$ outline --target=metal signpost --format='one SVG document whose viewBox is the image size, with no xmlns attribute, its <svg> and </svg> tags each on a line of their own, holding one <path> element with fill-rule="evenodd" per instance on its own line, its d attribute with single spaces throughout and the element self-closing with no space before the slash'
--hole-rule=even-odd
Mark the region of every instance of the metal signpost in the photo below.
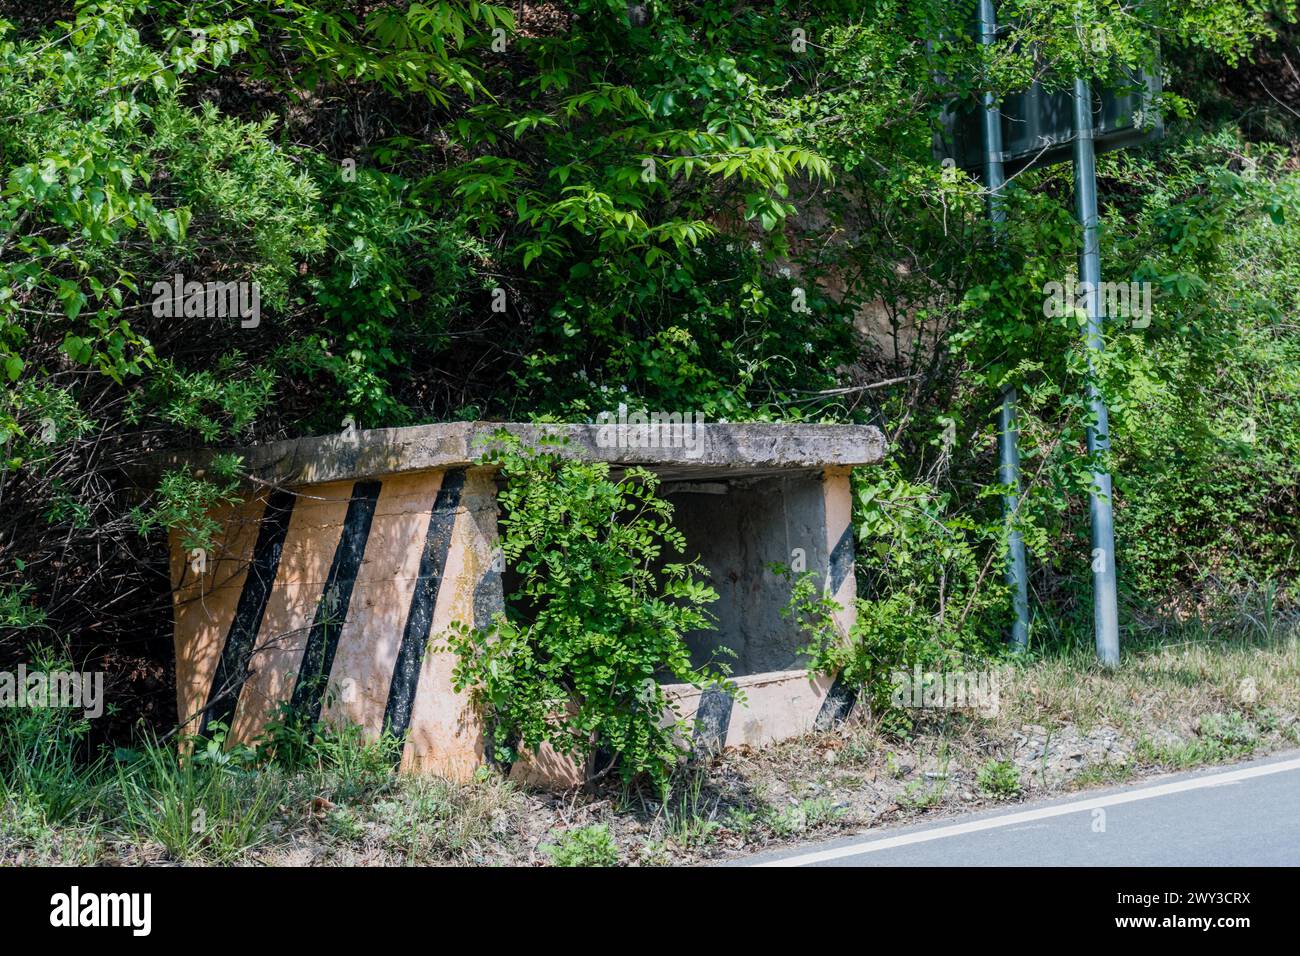
<svg viewBox="0 0 1300 956">
<path fill-rule="evenodd" d="M 1008 169 L 1016 171 L 1073 158 L 1076 210 L 1084 235 L 1078 265 L 1086 318 L 1084 333 L 1088 372 L 1087 393 L 1092 420 L 1087 430 L 1087 447 L 1095 462 L 1105 457 L 1110 447 L 1107 409 L 1096 380 L 1103 344 L 1095 157 L 1097 152 L 1150 141 L 1164 134 L 1161 119 L 1151 103 L 1160 86 L 1155 73 L 1138 72 L 1131 90 L 1102 90 L 1100 120 L 1094 118 L 1092 86 L 1086 78 L 1075 78 L 1072 92 L 1048 93 L 1038 84 L 999 103 L 992 91 L 984 92 L 979 110 L 946 109 L 942 117 L 943 133 L 936 137 L 935 154 L 966 170 L 981 169 L 988 194 L 988 216 L 996 234 L 1005 219 L 1002 191 Z M 1090 504 L 1095 637 L 1098 658 L 1107 668 L 1119 664 L 1116 568 L 1111 476 L 1100 463 L 1094 470 Z M 1015 608 L 1010 642 L 1017 648 L 1025 648 L 1028 638 L 1027 573 L 1023 538 L 1015 526 L 1021 492 L 1015 390 L 1004 389 L 999 414 L 999 483 L 1007 488 L 1003 503 L 1008 527 L 1007 579 Z M 993 0 L 980 0 L 978 7 L 978 40 L 990 46 L 998 37 Z"/>
<path fill-rule="evenodd" d="M 1084 334 L 1088 371 L 1087 391 L 1092 420 L 1087 429 L 1087 448 L 1094 459 L 1109 452 L 1108 411 L 1096 381 L 1097 368 L 1103 347 L 1097 201 L 1091 91 L 1086 80 L 1076 79 L 1074 85 L 1074 181 L 1077 216 L 1083 228 L 1083 241 L 1079 259 L 1081 290 L 1085 297 L 1086 319 Z M 1119 648 L 1111 475 L 1101 467 L 1093 472 L 1090 502 L 1095 641 L 1099 661 L 1108 668 L 1119 664 Z"/>
<path fill-rule="evenodd" d="M 1013 388 L 1004 386 L 999 414 L 998 444 L 999 452 L 999 483 L 1009 489 L 1004 496 L 1004 512 L 1007 524 L 1008 546 L 1007 582 L 1012 590 L 1014 617 L 1010 641 L 1017 650 L 1026 649 L 1028 641 L 1027 565 L 1023 537 L 1015 524 L 1019 512 L 1020 470 L 1016 416 L 1017 395 Z M 992 90 L 983 93 L 983 116 L 984 176 L 988 199 L 988 216 L 996 233 L 1005 219 L 1002 191 L 1004 185 L 1003 152 L 1000 106 Z M 979 0 L 980 43 L 990 46 L 996 39 L 996 23 L 992 0 Z"/>
</svg>

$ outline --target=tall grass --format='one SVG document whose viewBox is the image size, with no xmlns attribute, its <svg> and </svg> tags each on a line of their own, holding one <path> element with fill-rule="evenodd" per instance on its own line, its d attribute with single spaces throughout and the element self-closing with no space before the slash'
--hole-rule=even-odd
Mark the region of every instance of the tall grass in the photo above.
<svg viewBox="0 0 1300 956">
<path fill-rule="evenodd" d="M 79 713 L 63 709 L 34 708 L 0 708 L 0 794 L 7 795 L 9 802 L 37 810 L 47 824 L 60 824 L 73 820 L 94 806 L 102 797 L 105 763 L 103 759 L 87 759 L 83 753 L 89 725 Z"/>
<path fill-rule="evenodd" d="M 330 791 L 336 799 L 351 800 L 374 793 L 390 783 L 401 758 L 402 743 L 387 732 L 374 739 L 356 724 L 348 724 L 338 727 L 321 723 L 307 725 L 282 706 L 258 743 L 256 751 L 257 760 L 307 777 L 316 788 Z"/>
<path fill-rule="evenodd" d="M 205 741 L 143 740 L 136 749 L 92 754 L 86 745 L 87 723 L 77 713 L 58 709 L 3 708 L 0 715 L 0 856 L 59 860 L 59 847 L 78 849 L 92 837 L 127 846 L 134 855 L 185 862 L 238 863 L 274 843 L 284 831 L 309 816 L 305 808 L 318 797 L 344 801 L 368 799 L 394 785 L 399 751 L 391 736 L 372 741 L 358 727 L 300 729 L 276 723 L 256 747 L 226 747 L 223 727 Z M 424 829 L 425 818 L 438 817 L 447 836 L 432 843 L 460 849 L 469 839 L 460 832 L 456 802 L 449 793 L 441 800 L 439 813 L 430 812 L 429 800 L 416 801 L 409 814 L 412 829 Z M 90 835 L 76 844 L 57 837 L 72 833 Z M 297 817 L 285 807 L 299 807 Z"/>
<path fill-rule="evenodd" d="M 182 760 L 174 749 L 155 742 L 146 746 L 135 760 L 118 766 L 116 794 L 120 805 L 122 829 L 160 845 L 176 860 L 202 859 L 218 863 L 234 863 L 271 839 L 271 827 L 287 789 L 283 775 L 273 769 L 255 766 L 249 759 L 208 759 L 208 751 L 201 750 Z"/>
</svg>

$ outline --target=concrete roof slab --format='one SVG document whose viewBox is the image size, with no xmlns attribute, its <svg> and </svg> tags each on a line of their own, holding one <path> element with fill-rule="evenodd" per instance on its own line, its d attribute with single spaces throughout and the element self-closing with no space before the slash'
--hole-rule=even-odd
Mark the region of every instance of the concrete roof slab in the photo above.
<svg viewBox="0 0 1300 956">
<path fill-rule="evenodd" d="M 568 440 L 557 451 L 587 460 L 604 460 L 617 467 L 644 466 L 673 479 L 696 480 L 711 477 L 741 477 L 797 470 L 813 470 L 874 464 L 883 459 L 885 443 L 882 433 L 873 426 L 772 423 L 705 423 L 684 426 L 686 441 L 673 425 L 647 426 L 644 433 L 635 426 L 577 424 L 543 425 L 478 421 L 380 429 L 294 439 L 240 449 L 225 449 L 243 456 L 246 469 L 254 480 L 277 485 L 314 484 L 476 464 L 491 445 L 492 436 L 503 429 L 536 446 L 547 435 Z M 154 471 L 186 464 L 200 474 L 218 450 L 168 452 L 155 458 Z"/>
</svg>

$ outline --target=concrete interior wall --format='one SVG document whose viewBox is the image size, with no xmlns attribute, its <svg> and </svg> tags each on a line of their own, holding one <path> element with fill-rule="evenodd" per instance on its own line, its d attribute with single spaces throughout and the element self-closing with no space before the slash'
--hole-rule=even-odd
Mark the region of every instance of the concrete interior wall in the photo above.
<svg viewBox="0 0 1300 956">
<path fill-rule="evenodd" d="M 780 614 L 790 599 L 792 580 L 771 570 L 773 563 L 792 567 L 800 557 L 819 583 L 825 580 L 829 562 L 825 525 L 825 502 L 820 474 L 795 474 L 760 476 L 723 481 L 675 482 L 665 486 L 665 496 L 675 507 L 675 524 L 686 538 L 688 558 L 698 556 L 720 598 L 710 608 L 716 619 L 716 630 L 699 631 L 686 636 L 696 665 L 714 661 L 728 663 L 734 676 L 798 669 L 807 664 L 800 651 L 808 641 L 795 622 Z"/>
</svg>

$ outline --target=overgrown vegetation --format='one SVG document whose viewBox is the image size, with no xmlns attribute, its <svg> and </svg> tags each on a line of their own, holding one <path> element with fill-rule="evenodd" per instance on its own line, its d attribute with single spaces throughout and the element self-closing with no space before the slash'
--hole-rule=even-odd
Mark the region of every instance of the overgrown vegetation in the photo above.
<svg viewBox="0 0 1300 956">
<path fill-rule="evenodd" d="M 1005 682 L 998 714 L 929 711 L 904 740 L 882 725 L 860 718 L 833 730 L 677 768 L 667 797 L 610 779 L 594 799 L 519 789 L 486 767 L 471 781 L 396 775 L 390 751 L 351 728 L 321 728 L 290 755 L 271 743 L 298 732 L 274 723 L 259 747 L 225 749 L 219 729 L 188 763 L 179 762 L 175 741 L 154 741 L 92 761 L 34 759 L 45 753 L 61 755 L 84 747 L 84 730 L 55 710 L 0 709 L 0 861 L 69 864 L 208 863 L 324 865 L 499 863 L 566 866 L 659 865 L 718 858 L 821 835 L 1069 791 L 1300 746 L 1300 637 L 1291 620 L 1271 633 L 1192 625 L 1171 634 L 1148 633 L 1133 643 L 1126 667 L 1107 672 L 1087 652 L 1059 648 L 1037 660 L 1020 659 Z"/>
<path fill-rule="evenodd" d="M 1050 659 L 1088 644 L 1089 588 L 1085 367 L 1074 315 L 1044 315 L 1044 287 L 1070 275 L 1078 242 L 1067 166 L 1025 172 L 1007 187 L 1007 227 L 991 235 L 979 182 L 936 165 L 930 139 L 941 104 L 1039 81 L 1058 87 L 1079 71 L 1115 80 L 1118 68 L 1163 63 L 1165 140 L 1100 158 L 1104 278 L 1153 285 L 1150 325 L 1111 324 L 1096 380 L 1110 406 L 1125 647 L 1186 626 L 1272 628 L 1295 608 L 1300 512 L 1300 186 L 1296 149 L 1300 78 L 1294 3 L 1274 0 L 1131 4 L 1100 0 L 1003 0 L 1004 40 L 983 50 L 966 33 L 973 4 L 946 0 L 795 2 L 354 3 L 349 0 L 79 0 L 69 10 L 16 2 L 0 21 L 0 665 L 47 651 L 110 674 L 111 717 L 39 751 L 20 787 L 74 813 L 55 763 L 96 759 L 103 741 L 129 747 L 133 731 L 171 729 L 168 529 L 200 548 L 212 532 L 208 511 L 237 493 L 238 459 L 225 457 L 202 476 L 175 470 L 135 497 L 139 466 L 157 449 L 242 444 L 340 429 L 479 418 L 588 420 L 614 407 L 693 411 L 710 419 L 875 423 L 887 434 L 888 463 L 854 478 L 860 620 L 850 642 L 814 641 L 819 663 L 861 685 L 878 718 L 888 718 L 893 670 L 996 657 L 1008 626 L 993 411 L 1003 386 L 1019 390 L 1025 486 L 1018 522 L 1032 557 L 1033 648 Z M 590 778 L 612 766 L 665 786 L 676 749 L 650 716 L 666 703 L 652 677 L 702 685 L 719 676 L 692 668 L 678 638 L 702 620 L 707 588 L 689 563 L 655 564 L 677 539 L 650 480 L 511 450 L 504 465 L 547 489 L 508 491 L 507 552 L 534 607 L 497 623 L 492 643 L 463 631 L 461 677 L 484 695 L 502 761 L 545 741 L 585 761 Z M 185 282 L 256 282 L 262 311 L 251 322 L 160 309 L 174 276 Z M 826 611 L 814 586 L 794 596 L 815 635 Z M 213 777 L 212 800 L 260 800 Z M 1220 750 L 1237 737 L 1206 731 Z"/>
</svg>

